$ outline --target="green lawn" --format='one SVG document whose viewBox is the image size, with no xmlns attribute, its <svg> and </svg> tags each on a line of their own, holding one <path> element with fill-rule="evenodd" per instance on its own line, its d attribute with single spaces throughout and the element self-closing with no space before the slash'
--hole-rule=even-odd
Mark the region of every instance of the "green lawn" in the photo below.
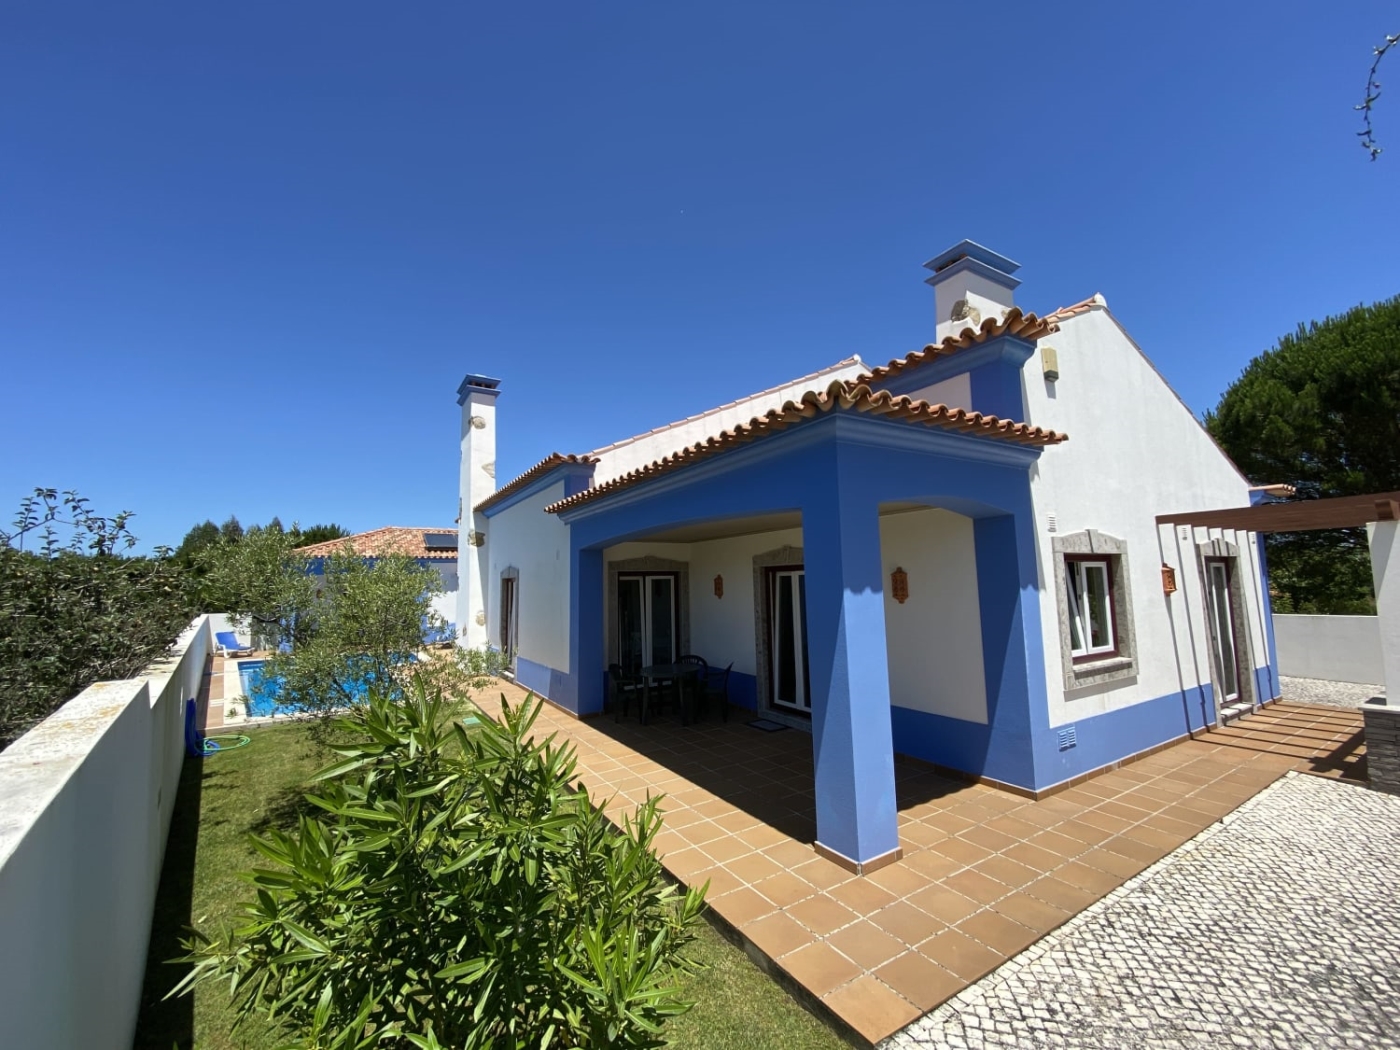
<svg viewBox="0 0 1400 1050">
<path fill-rule="evenodd" d="M 139 1049 L 268 1050 L 277 1044 L 271 1032 L 251 1026 L 232 1032 L 233 1012 L 222 987 L 202 986 L 194 995 L 164 1002 L 162 998 L 184 971 L 163 961 L 183 953 L 178 942 L 188 924 L 212 930 L 232 923 L 251 890 L 235 873 L 252 866 L 257 856 L 247 844 L 247 833 L 294 824 L 306 781 L 325 761 L 325 753 L 314 751 L 302 726 L 291 724 L 251 730 L 252 746 L 185 764 L 153 924 L 150 955 L 135 1046 Z M 695 1009 L 667 1026 L 672 1047 L 814 1050 L 847 1046 L 835 1033 L 805 1010 L 718 933 L 705 924 L 693 951 L 706 967 L 684 981 L 686 997 L 696 1001 Z"/>
</svg>

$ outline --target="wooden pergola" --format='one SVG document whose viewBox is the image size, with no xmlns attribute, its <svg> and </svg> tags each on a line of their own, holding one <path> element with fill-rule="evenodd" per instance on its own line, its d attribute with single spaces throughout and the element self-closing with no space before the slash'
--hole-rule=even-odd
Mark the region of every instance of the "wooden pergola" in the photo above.
<svg viewBox="0 0 1400 1050">
<path fill-rule="evenodd" d="M 1400 491 L 1320 499 L 1265 503 L 1244 507 L 1157 515 L 1157 526 L 1227 529 L 1259 533 L 1297 532 L 1350 527 L 1369 526 L 1369 540 L 1387 696 L 1400 698 Z"/>
</svg>

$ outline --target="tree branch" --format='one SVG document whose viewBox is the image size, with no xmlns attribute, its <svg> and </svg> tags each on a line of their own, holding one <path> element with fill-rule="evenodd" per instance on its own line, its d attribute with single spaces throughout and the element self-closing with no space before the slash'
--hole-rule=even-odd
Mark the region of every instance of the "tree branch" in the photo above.
<svg viewBox="0 0 1400 1050">
<path fill-rule="evenodd" d="M 1377 79 L 1378 71 L 1381 63 L 1390 49 L 1400 42 L 1400 34 L 1386 36 L 1383 45 L 1373 48 L 1374 60 L 1369 70 L 1364 101 L 1353 108 L 1363 114 L 1363 129 L 1356 134 L 1361 138 L 1361 146 L 1369 152 L 1371 161 L 1375 161 L 1383 150 L 1377 143 L 1374 137 L 1372 123 L 1372 111 L 1381 94 L 1381 85 Z"/>
</svg>

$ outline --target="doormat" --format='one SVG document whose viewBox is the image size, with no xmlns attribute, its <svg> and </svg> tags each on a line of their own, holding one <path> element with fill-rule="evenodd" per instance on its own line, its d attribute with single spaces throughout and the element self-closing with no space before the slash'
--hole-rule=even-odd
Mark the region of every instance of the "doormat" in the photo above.
<svg viewBox="0 0 1400 1050">
<path fill-rule="evenodd" d="M 747 723 L 748 726 L 765 732 L 774 732 L 788 729 L 789 727 L 783 724 L 766 719 L 760 718 Z"/>
</svg>

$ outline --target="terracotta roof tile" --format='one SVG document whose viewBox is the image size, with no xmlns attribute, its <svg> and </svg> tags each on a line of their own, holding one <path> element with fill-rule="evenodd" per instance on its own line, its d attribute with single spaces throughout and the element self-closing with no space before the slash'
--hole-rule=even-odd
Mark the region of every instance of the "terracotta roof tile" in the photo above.
<svg viewBox="0 0 1400 1050">
<path fill-rule="evenodd" d="M 348 553 L 368 557 L 377 557 L 393 554 L 404 555 L 411 558 L 435 561 L 456 561 L 457 548 L 443 549 L 427 548 L 423 534 L 449 534 L 456 538 L 457 529 L 450 527 L 418 528 L 400 527 L 385 527 L 342 538 L 297 548 L 298 553 L 308 557 L 323 557 L 339 553 Z"/>
<path fill-rule="evenodd" d="M 912 424 L 918 424 L 1030 446 L 1044 446 L 1068 440 L 1066 435 L 997 417 L 881 392 L 874 392 L 864 383 L 833 381 L 824 392 L 811 391 L 777 409 L 643 467 L 546 507 L 546 512 L 557 513 L 676 470 L 835 410 L 862 412 Z"/>
<path fill-rule="evenodd" d="M 1053 323 L 1089 312 L 1096 308 L 1106 308 L 1106 302 L 1101 294 L 1097 294 L 1079 302 L 1058 309 L 1044 316 L 1043 321 Z"/>
<path fill-rule="evenodd" d="M 572 454 L 565 455 L 555 452 L 539 462 L 474 506 L 472 510 L 481 511 L 495 505 L 535 480 L 563 464 L 591 464 L 597 462 L 597 457 L 589 454 L 578 455 Z"/>
<path fill-rule="evenodd" d="M 928 345 L 901 358 L 892 360 L 886 365 L 873 368 L 858 378 L 857 382 L 864 383 L 898 373 L 904 369 L 965 350 L 1001 335 L 1008 334 L 1029 341 L 1034 341 L 1056 330 L 1054 323 L 1047 318 L 1039 318 L 1034 313 L 1024 314 L 1018 308 L 1012 307 L 1003 319 L 987 318 L 977 329 L 970 326 L 957 335 L 945 338 L 941 343 Z"/>
</svg>

